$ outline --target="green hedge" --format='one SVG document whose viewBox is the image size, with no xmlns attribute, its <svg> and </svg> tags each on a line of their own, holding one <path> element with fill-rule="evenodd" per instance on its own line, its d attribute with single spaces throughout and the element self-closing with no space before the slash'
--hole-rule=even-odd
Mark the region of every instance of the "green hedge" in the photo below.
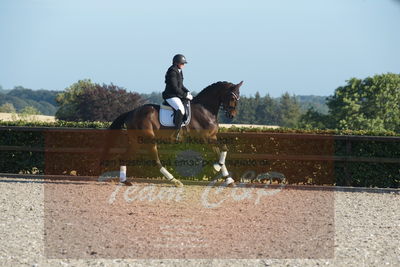
<svg viewBox="0 0 400 267">
<path fill-rule="evenodd" d="M 44 167 L 44 153 L 39 151 L 40 152 L 30 151 L 8 151 L 0 150 L 0 172 L 7 173 L 43 173 Z M 35 131 L 29 132 L 19 132 L 8 130 L 4 131 L 0 131 L 0 146 L 21 146 L 36 147 L 40 148 L 44 147 L 44 137 L 42 132 Z"/>
<path fill-rule="evenodd" d="M 400 188 L 400 165 L 396 159 L 400 159 L 400 138 L 391 141 L 377 140 L 353 140 L 349 149 L 346 139 L 339 136 L 386 136 L 399 137 L 399 133 L 389 132 L 343 131 L 333 130 L 305 130 L 297 129 L 241 128 L 233 127 L 220 129 L 221 136 L 233 136 L 235 141 L 227 145 L 230 151 L 227 158 L 227 164 L 228 170 L 233 171 L 236 180 L 246 171 L 251 170 L 258 174 L 272 171 L 284 173 L 291 184 L 328 184 L 373 187 L 385 187 Z M 83 129 L 103 129 L 108 127 L 110 123 L 96 122 L 70 122 L 58 121 L 53 123 L 43 122 L 0 122 L 0 126 L 11 126 L 32 127 L 32 131 L 0 130 L 0 146 L 32 147 L 37 148 L 30 151 L 0 150 L 0 172 L 11 173 L 29 173 L 68 174 L 73 170 L 77 171 L 79 175 L 97 175 L 95 168 L 100 154 L 71 154 L 55 153 L 46 155 L 41 149 L 51 147 L 56 148 L 65 145 L 84 148 L 98 148 L 102 146 L 104 131 L 87 131 Z M 188 151 L 212 163 L 215 158 L 210 148 L 201 144 L 173 144 L 175 145 L 164 144 L 159 146 L 160 151 L 171 151 L 167 153 L 161 153 L 161 158 L 167 167 L 176 177 L 188 179 L 187 174 L 182 176 L 182 171 L 168 160 L 187 157 L 183 152 Z M 263 153 L 271 155 L 294 155 L 303 156 L 314 155 L 344 157 L 371 158 L 384 158 L 395 159 L 393 163 L 371 162 L 334 161 L 304 160 L 271 159 L 261 164 L 261 160 L 252 165 L 252 157 L 258 153 Z M 144 168 L 141 166 L 129 169 L 137 176 L 156 177 L 160 175 L 156 168 Z M 210 163 L 189 179 L 201 179 L 214 177 Z M 76 131 L 60 131 L 50 135 L 41 131 L 35 131 L 34 127 L 75 128 L 80 128 Z M 247 155 L 245 159 L 236 159 L 231 156 L 240 154 Z M 245 133 L 260 132 L 266 133 L 257 137 Z M 126 141 L 121 140 L 115 145 L 121 147 L 126 146 Z M 125 155 L 115 155 L 114 160 L 126 159 Z M 304 134 L 317 134 L 316 138 L 306 138 Z M 146 156 L 137 156 L 135 160 L 146 160 Z M 320 134 L 330 138 L 317 138 Z M 109 166 L 110 171 L 118 166 Z"/>
<path fill-rule="evenodd" d="M 288 133 L 311 134 L 320 134 L 343 135 L 372 136 L 400 136 L 400 134 L 392 131 L 374 131 L 356 130 L 358 131 L 350 130 L 340 130 L 334 129 L 328 130 L 312 129 L 314 130 L 305 129 L 279 128 L 275 128 L 259 127 L 255 128 L 251 127 L 236 127 L 234 126 L 229 128 L 220 128 L 220 132 L 257 132 L 280 133 Z M 88 128 L 101 129 L 109 127 L 111 123 L 109 122 L 78 122 L 66 121 L 44 122 L 35 121 L 29 122 L 19 120 L 21 121 L 0 121 L 0 126 L 10 126 L 33 127 L 57 127 L 80 128 Z"/>
<path fill-rule="evenodd" d="M 18 121 L 0 121 L 0 126 L 11 126 L 32 127 L 58 127 L 79 128 L 91 128 L 100 129 L 110 127 L 108 126 L 112 123 L 106 122 L 82 122 L 62 121 L 58 120 L 54 122 L 50 122 L 30 121 L 24 121 L 20 120 Z"/>
</svg>

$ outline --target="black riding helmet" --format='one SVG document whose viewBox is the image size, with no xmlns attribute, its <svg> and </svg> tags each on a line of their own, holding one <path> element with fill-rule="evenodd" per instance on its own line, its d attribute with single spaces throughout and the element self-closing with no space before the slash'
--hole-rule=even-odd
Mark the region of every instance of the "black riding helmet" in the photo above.
<svg viewBox="0 0 400 267">
<path fill-rule="evenodd" d="M 187 62 L 185 56 L 181 54 L 178 54 L 174 56 L 173 59 L 173 64 L 187 64 Z"/>
</svg>

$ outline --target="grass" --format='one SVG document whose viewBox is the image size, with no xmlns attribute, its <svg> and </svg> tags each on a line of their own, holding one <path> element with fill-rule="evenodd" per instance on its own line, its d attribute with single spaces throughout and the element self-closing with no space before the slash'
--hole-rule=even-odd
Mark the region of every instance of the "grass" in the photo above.
<svg viewBox="0 0 400 267">
<path fill-rule="evenodd" d="M 54 116 L 38 115 L 31 115 L 12 113 L 0 113 L 0 121 L 16 121 L 20 120 L 29 121 L 48 122 L 52 122 L 56 121 L 55 117 Z"/>
</svg>

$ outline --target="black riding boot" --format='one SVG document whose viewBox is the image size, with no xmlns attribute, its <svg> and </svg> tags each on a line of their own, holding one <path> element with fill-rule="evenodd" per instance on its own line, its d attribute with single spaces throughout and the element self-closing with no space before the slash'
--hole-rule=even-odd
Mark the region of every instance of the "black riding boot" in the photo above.
<svg viewBox="0 0 400 267">
<path fill-rule="evenodd" d="M 182 114 L 180 110 L 176 110 L 174 113 L 174 120 L 175 128 L 176 130 L 174 135 L 176 140 L 178 141 L 179 139 L 179 135 L 181 128 L 184 115 Z"/>
</svg>

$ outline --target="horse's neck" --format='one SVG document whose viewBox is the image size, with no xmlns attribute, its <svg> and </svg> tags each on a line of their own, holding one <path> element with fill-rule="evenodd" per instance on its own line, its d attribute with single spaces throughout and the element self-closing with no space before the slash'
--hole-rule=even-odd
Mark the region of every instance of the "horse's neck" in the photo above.
<svg viewBox="0 0 400 267">
<path fill-rule="evenodd" d="M 204 108 L 205 109 L 216 118 L 218 117 L 218 113 L 221 103 L 219 99 L 221 99 L 220 98 L 217 91 L 215 90 L 216 91 L 212 91 L 206 96 L 200 96 L 200 98 L 195 99 L 193 103 L 194 105 L 198 105 Z"/>
</svg>

